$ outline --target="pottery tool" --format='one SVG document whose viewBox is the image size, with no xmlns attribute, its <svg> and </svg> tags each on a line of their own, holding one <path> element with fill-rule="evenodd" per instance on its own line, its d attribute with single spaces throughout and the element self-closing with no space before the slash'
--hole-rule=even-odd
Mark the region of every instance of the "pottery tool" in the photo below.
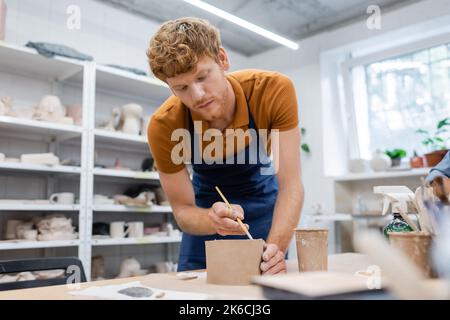
<svg viewBox="0 0 450 320">
<path fill-rule="evenodd" d="M 246 227 L 242 222 L 240 219 L 241 218 L 236 218 L 238 223 L 239 224 L 241 228 L 245 233 L 248 237 L 248 238 L 253 240 L 253 238 L 249 232 Z M 232 210 L 232 208 L 230 204 L 220 190 L 217 186 L 215 187 L 219 194 L 230 210 Z"/>
</svg>

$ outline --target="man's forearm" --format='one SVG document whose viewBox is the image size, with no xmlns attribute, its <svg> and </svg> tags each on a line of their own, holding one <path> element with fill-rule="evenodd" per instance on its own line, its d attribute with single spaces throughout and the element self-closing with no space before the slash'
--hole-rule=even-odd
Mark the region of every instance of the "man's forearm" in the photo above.
<svg viewBox="0 0 450 320">
<path fill-rule="evenodd" d="M 303 185 L 300 182 L 291 186 L 280 186 L 278 195 L 274 211 L 272 226 L 266 243 L 276 243 L 280 250 L 286 253 L 290 242 L 294 233 L 294 229 L 296 228 L 300 217 L 300 213 L 303 205 L 304 195 Z"/>
<path fill-rule="evenodd" d="M 216 233 L 212 225 L 210 218 L 208 217 L 208 213 L 209 209 L 200 208 L 196 206 L 183 206 L 185 207 L 175 208 L 175 217 L 178 224 L 184 233 L 185 232 L 195 235 L 211 235 Z"/>
</svg>

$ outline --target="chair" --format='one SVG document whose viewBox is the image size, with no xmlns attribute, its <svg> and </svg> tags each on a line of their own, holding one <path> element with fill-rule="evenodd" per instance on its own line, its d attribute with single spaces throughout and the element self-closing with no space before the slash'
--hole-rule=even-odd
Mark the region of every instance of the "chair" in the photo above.
<svg viewBox="0 0 450 320">
<path fill-rule="evenodd" d="M 48 258 L 41 258 L 18 260 L 12 260 L 0 261 L 0 275 L 5 274 L 13 274 L 23 272 L 43 271 L 47 270 L 64 269 L 64 276 L 59 278 L 49 279 L 42 279 L 19 281 L 4 283 L 0 283 L 0 291 L 8 290 L 32 288 L 37 287 L 70 284 L 77 282 L 86 282 L 86 278 L 83 266 L 80 260 L 74 257 L 52 257 Z"/>
</svg>

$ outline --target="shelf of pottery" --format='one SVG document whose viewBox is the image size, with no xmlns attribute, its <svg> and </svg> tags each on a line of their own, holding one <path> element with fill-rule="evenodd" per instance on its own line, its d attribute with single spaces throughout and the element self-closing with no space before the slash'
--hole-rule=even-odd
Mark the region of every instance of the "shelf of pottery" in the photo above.
<svg viewBox="0 0 450 320">
<path fill-rule="evenodd" d="M 103 271 L 95 270 L 95 278 L 112 277 L 127 273 L 121 269 L 131 262 L 144 266 L 143 270 L 169 271 L 175 267 L 176 252 L 181 235 L 171 214 L 171 209 L 160 186 L 158 175 L 154 170 L 145 136 L 146 120 L 169 94 L 168 88 L 157 80 L 89 62 L 83 62 L 60 58 L 44 58 L 31 49 L 6 45 L 0 45 L 0 182 L 0 258 L 60 255 L 79 256 L 89 277 L 91 273 L 91 262 L 95 262 L 98 269 L 104 262 L 108 267 Z"/>
<path fill-rule="evenodd" d="M 76 116 L 87 98 L 83 82 L 87 73 L 86 64 L 65 59 L 45 59 L 29 49 L 2 45 L 0 49 L 0 219 L 0 259 L 57 255 L 69 255 L 83 257 L 85 250 L 82 239 L 86 236 L 83 224 L 85 197 L 82 186 L 86 184 L 86 168 L 84 159 L 87 154 L 80 148 L 87 140 L 85 127 Z"/>
<path fill-rule="evenodd" d="M 92 246 L 93 267 L 97 268 L 100 262 L 107 266 L 103 273 L 95 269 L 91 270 L 93 279 L 113 277 L 131 273 L 123 271 L 127 263 L 137 267 L 134 274 L 141 274 L 142 270 L 173 271 L 181 235 L 171 214 L 171 208 L 160 186 L 158 175 L 153 168 L 153 161 L 150 157 L 146 137 L 147 120 L 156 109 L 159 104 L 167 98 L 170 92 L 165 85 L 149 78 L 135 75 L 108 67 L 99 65 L 96 70 L 95 108 L 89 118 L 93 121 L 94 132 L 93 139 L 94 151 L 91 158 L 93 170 L 92 193 L 92 221 Z"/>
</svg>

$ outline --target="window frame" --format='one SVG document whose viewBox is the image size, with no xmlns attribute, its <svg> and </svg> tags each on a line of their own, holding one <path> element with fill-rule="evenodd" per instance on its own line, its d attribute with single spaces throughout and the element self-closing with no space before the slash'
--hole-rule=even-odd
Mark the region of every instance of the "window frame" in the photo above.
<svg viewBox="0 0 450 320">
<path fill-rule="evenodd" d="M 356 121 L 356 113 L 353 88 L 354 88 L 353 77 L 353 69 L 356 67 L 363 67 L 368 64 L 378 62 L 383 60 L 395 58 L 403 55 L 415 53 L 415 52 L 450 43 L 450 33 L 445 33 L 440 35 L 384 50 L 359 57 L 349 58 L 340 64 L 343 83 L 344 108 L 345 108 L 348 129 L 349 153 L 349 159 L 357 158 L 361 158 L 360 135 Z"/>
</svg>

